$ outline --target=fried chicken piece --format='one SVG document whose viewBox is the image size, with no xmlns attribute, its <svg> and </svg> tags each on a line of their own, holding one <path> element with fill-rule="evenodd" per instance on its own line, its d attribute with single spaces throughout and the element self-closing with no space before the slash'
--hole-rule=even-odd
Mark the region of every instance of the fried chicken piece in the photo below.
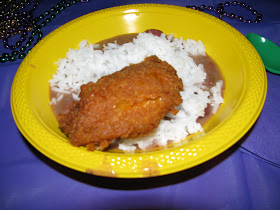
<svg viewBox="0 0 280 210">
<path fill-rule="evenodd" d="M 136 138 L 150 133 L 156 129 L 161 121 L 167 113 L 177 114 L 176 106 L 180 105 L 182 101 L 179 91 L 183 90 L 182 80 L 178 77 L 175 69 L 166 62 L 161 61 L 157 56 L 152 56 L 147 58 L 142 62 L 138 64 L 132 64 L 115 73 L 101 78 L 95 83 L 91 82 L 81 86 L 80 98 L 80 102 L 74 102 L 70 111 L 66 114 L 62 114 L 58 116 L 60 127 L 68 136 L 71 143 L 75 146 L 86 146 L 90 150 L 104 150 L 109 146 L 112 140 L 122 138 Z"/>
</svg>

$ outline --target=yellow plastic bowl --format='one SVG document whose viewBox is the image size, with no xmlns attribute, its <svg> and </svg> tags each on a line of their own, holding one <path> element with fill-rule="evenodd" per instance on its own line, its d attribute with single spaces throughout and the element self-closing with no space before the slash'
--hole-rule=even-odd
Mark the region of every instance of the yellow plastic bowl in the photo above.
<svg viewBox="0 0 280 210">
<path fill-rule="evenodd" d="M 265 68 L 257 52 L 245 37 L 234 28 L 222 21 L 205 13 L 181 7 L 155 4 L 141 4 L 116 7 L 94 12 L 76 19 L 66 24 L 49 34 L 35 46 L 23 61 L 14 79 L 11 92 L 11 107 L 15 121 L 19 129 L 28 141 L 39 151 L 53 160 L 65 166 L 79 171 L 102 176 L 128 178 L 135 178 L 156 176 L 168 174 L 191 168 L 208 160 L 223 152 L 239 140 L 250 128 L 259 116 L 265 100 L 267 85 Z M 82 147 L 73 147 L 61 131 L 49 104 L 49 85 L 48 81 L 56 71 L 56 61 L 65 56 L 69 48 L 77 48 L 81 40 L 86 39 L 90 42 L 94 43 L 120 34 L 142 32 L 148 29 L 158 29 L 167 34 L 174 33 L 176 37 L 187 39 L 201 40 L 206 47 L 207 52 L 216 62 L 220 68 L 225 80 L 224 104 L 220 108 L 218 112 L 204 127 L 205 132 L 196 134 L 178 144 L 174 144 L 162 149 L 132 154 L 127 154 L 115 151 L 101 152 L 97 151 L 91 152 Z"/>
</svg>

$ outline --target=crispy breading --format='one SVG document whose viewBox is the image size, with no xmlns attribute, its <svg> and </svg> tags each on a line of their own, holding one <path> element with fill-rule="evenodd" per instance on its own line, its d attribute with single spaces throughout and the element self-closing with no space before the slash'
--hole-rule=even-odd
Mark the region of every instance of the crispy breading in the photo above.
<svg viewBox="0 0 280 210">
<path fill-rule="evenodd" d="M 96 149 L 103 150 L 107 148 L 112 140 L 122 138 L 134 138 L 149 134 L 157 128 L 160 122 L 168 112 L 177 113 L 176 107 L 182 103 L 180 92 L 183 88 L 182 80 L 178 77 L 175 69 L 166 62 L 161 61 L 157 56 L 152 56 L 147 58 L 142 62 L 138 64 L 133 64 L 119 71 L 107 76 L 102 77 L 95 83 L 91 82 L 81 86 L 80 98 L 80 102 L 74 102 L 69 113 L 58 115 L 60 127 L 69 137 L 71 143 L 75 146 L 86 146 L 92 150 Z"/>
</svg>

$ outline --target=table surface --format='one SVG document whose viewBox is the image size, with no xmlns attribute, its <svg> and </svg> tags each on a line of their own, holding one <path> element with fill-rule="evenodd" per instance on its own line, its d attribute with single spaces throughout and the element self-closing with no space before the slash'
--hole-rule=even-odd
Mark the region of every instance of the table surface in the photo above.
<svg viewBox="0 0 280 210">
<path fill-rule="evenodd" d="M 246 135 L 236 144 L 220 155 L 205 163 L 191 169 L 165 176 L 142 179 L 115 179 L 89 175 L 75 171 L 60 165 L 44 156 L 29 144 L 16 127 L 10 108 L 10 91 L 14 76 L 22 60 L 17 60 L 13 62 L 0 63 L 0 110 L 1 114 L 0 125 L 1 132 L 0 151 L 0 208 L 77 208 L 82 209 L 86 208 L 101 209 L 203 209 L 207 208 L 224 209 L 280 209 L 280 203 L 279 195 L 280 189 L 280 140 L 279 136 L 280 128 L 280 76 L 267 72 L 268 87 L 266 100 L 262 112 L 254 125 Z M 195 1 L 185 0 L 109 0 L 103 1 L 89 0 L 88 2 L 78 3 L 66 9 L 42 30 L 45 35 L 67 22 L 85 14 L 109 7 L 138 3 L 156 3 L 176 5 L 180 6 L 193 5 L 199 6 L 202 4 L 215 6 L 224 0 L 199 0 Z M 258 33 L 265 36 L 280 45 L 280 17 L 279 13 L 280 1 L 276 0 L 249 0 L 245 2 L 263 14 L 263 20 L 259 23 L 248 24 L 225 18 L 224 20 L 245 35 L 250 32 Z M 39 14 L 57 4 L 59 0 L 42 0 L 35 12 Z M 255 17 L 243 8 L 227 8 L 252 19 Z M 5 51 L 1 43 L 0 50 L 1 54 Z"/>
</svg>

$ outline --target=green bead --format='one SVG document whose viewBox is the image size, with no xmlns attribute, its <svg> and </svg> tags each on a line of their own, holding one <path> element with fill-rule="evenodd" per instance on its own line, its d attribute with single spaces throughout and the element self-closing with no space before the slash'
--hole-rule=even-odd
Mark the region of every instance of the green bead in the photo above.
<svg viewBox="0 0 280 210">
<path fill-rule="evenodd" d="M 26 43 L 26 47 L 30 47 L 31 46 L 31 42 L 29 41 L 27 42 Z"/>
<path fill-rule="evenodd" d="M 0 62 L 3 63 L 5 63 L 7 60 L 8 59 L 2 56 L 0 58 Z"/>
<path fill-rule="evenodd" d="M 60 4 L 65 4 L 67 2 L 64 0 L 60 2 L 62 3 Z"/>
<path fill-rule="evenodd" d="M 58 10 L 57 9 L 56 14 L 60 14 L 60 10 Z"/>
<path fill-rule="evenodd" d="M 25 53 L 20 53 L 18 56 L 19 59 L 23 59 L 26 55 Z"/>
<path fill-rule="evenodd" d="M 38 25 L 36 28 L 37 32 L 41 32 L 42 27 Z"/>
<path fill-rule="evenodd" d="M 35 40 L 34 39 L 31 35 L 31 37 L 29 37 L 29 41 L 31 42 Z"/>
<path fill-rule="evenodd" d="M 47 11 L 43 14 L 46 16 L 50 14 L 50 11 Z"/>
<path fill-rule="evenodd" d="M 52 19 L 48 18 L 46 19 L 46 23 L 48 23 L 52 21 L 50 20 Z"/>
<path fill-rule="evenodd" d="M 57 9 L 54 7 L 53 7 L 49 10 L 52 12 L 53 12 Z"/>
<path fill-rule="evenodd" d="M 9 54 L 7 53 L 3 53 L 2 56 L 4 58 L 8 58 L 9 56 Z"/>
<path fill-rule="evenodd" d="M 43 33 L 41 31 L 39 34 L 38 32 L 38 37 L 41 38 L 43 37 Z"/>
<path fill-rule="evenodd" d="M 50 19 L 53 19 L 57 16 L 54 14 L 53 13 L 50 17 L 52 18 Z"/>
<path fill-rule="evenodd" d="M 37 34 L 37 30 L 33 30 L 31 33 L 31 36 L 35 36 Z"/>
<path fill-rule="evenodd" d="M 43 15 L 40 15 L 39 18 L 40 19 L 42 20 L 44 17 Z"/>
<path fill-rule="evenodd" d="M 27 54 L 30 53 L 31 49 L 29 49 L 28 51 L 27 49 Z"/>
<path fill-rule="evenodd" d="M 20 48 L 20 52 L 24 52 L 26 49 L 26 47 L 24 46 Z"/>
<path fill-rule="evenodd" d="M 60 10 L 62 11 L 63 10 L 67 7 L 63 6 L 61 6 Z"/>
<path fill-rule="evenodd" d="M 70 3 L 75 4 L 78 2 L 75 0 L 74 0 Z"/>
<path fill-rule="evenodd" d="M 18 51 L 14 51 L 11 53 L 13 56 L 16 56 L 20 53 Z"/>
<path fill-rule="evenodd" d="M 59 8 L 61 5 L 58 3 L 56 6 L 56 8 Z"/>
<path fill-rule="evenodd" d="M 71 5 L 72 4 L 68 3 L 67 2 L 66 7 L 70 7 Z"/>
<path fill-rule="evenodd" d="M 46 26 L 46 22 L 44 20 L 41 24 L 42 27 Z"/>
<path fill-rule="evenodd" d="M 16 57 L 14 56 L 9 56 L 8 60 L 11 62 L 15 61 L 16 59 Z"/>
</svg>

